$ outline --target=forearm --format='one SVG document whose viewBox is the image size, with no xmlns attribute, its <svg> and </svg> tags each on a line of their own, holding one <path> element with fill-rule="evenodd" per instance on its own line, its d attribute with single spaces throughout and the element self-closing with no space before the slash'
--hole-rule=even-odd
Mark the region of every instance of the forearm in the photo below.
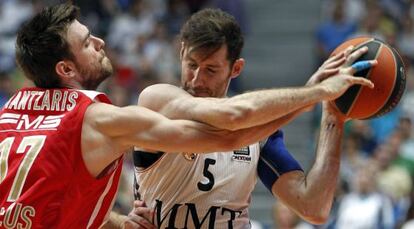
<svg viewBox="0 0 414 229">
<path fill-rule="evenodd" d="M 180 122 L 183 126 L 183 128 L 177 128 L 177 126 L 171 125 L 160 125 L 160 130 L 154 130 L 159 133 L 158 137 L 152 140 L 147 138 L 146 143 L 142 142 L 135 142 L 143 138 L 142 135 L 135 137 L 131 135 L 132 139 L 130 144 L 134 143 L 139 146 L 144 148 L 160 150 L 166 152 L 183 152 L 206 153 L 217 151 L 231 151 L 257 142 L 267 137 L 273 133 L 297 114 L 292 112 L 292 114 L 266 124 L 250 128 L 235 131 L 221 130 L 204 124 L 181 120 L 172 121 L 176 123 Z M 163 141 L 158 140 L 161 139 L 167 139 L 168 144 Z M 151 134 L 152 130 L 145 133 Z M 193 144 L 188 144 L 189 141 Z"/>
<path fill-rule="evenodd" d="M 294 172 L 281 176 L 272 187 L 272 192 L 276 195 L 293 210 L 304 219 L 315 224 L 320 224 L 325 222 L 329 215 L 337 183 L 337 177 L 339 172 L 340 160 L 340 148 L 343 129 L 343 121 L 339 120 L 335 117 L 324 113 L 322 120 L 319 140 L 317 148 L 316 159 L 312 167 L 306 176 L 301 172 Z"/>
<path fill-rule="evenodd" d="M 303 184 L 304 195 L 306 199 L 310 199 L 313 201 L 307 207 L 313 208 L 310 211 L 321 211 L 323 215 L 328 216 L 329 214 L 335 193 L 340 164 L 340 151 L 343 132 L 343 127 L 344 123 L 333 116 L 328 114 L 324 114 L 322 120 L 320 133 L 315 162 L 308 174 L 307 174 L 305 182 Z"/>
<path fill-rule="evenodd" d="M 309 105 L 318 102 L 324 98 L 324 92 L 323 87 L 317 86 L 263 90 L 245 93 L 231 98 L 196 98 L 179 88 L 169 85 L 161 84 L 163 85 L 154 85 L 145 89 L 141 94 L 138 105 L 143 106 L 158 112 L 171 119 L 178 119 L 198 121 L 221 129 L 234 130 L 243 129 L 268 123 Z"/>
<path fill-rule="evenodd" d="M 297 110 L 293 112 L 275 120 L 265 124 L 245 129 L 241 130 L 238 130 L 234 132 L 238 135 L 238 140 L 236 148 L 239 148 L 257 142 L 266 138 L 284 125 L 289 122 L 296 117 L 301 114 L 301 110 Z"/>
<path fill-rule="evenodd" d="M 250 92 L 235 96 L 227 99 L 217 100 L 211 100 L 206 104 L 200 103 L 192 105 L 193 110 L 188 107 L 187 112 L 188 118 L 222 128 L 234 130 L 247 128 L 268 123 L 307 106 L 317 103 L 325 98 L 325 94 L 323 88 L 318 86 L 310 87 L 273 89 Z"/>
<path fill-rule="evenodd" d="M 114 109 L 110 114 L 116 116 L 118 120 L 109 125 L 101 124 L 99 130 L 106 133 L 116 142 L 116 146 L 120 147 L 120 151 L 127 149 L 133 146 L 139 146 L 143 148 L 154 149 L 160 150 L 166 152 L 194 152 L 196 153 L 233 150 L 239 148 L 249 145 L 265 138 L 274 132 L 281 126 L 298 114 L 296 113 L 291 114 L 262 125 L 235 131 L 223 130 L 200 123 L 186 120 L 171 120 L 149 110 L 132 106 L 119 109 Z M 109 122 L 104 120 L 103 122 Z"/>
</svg>

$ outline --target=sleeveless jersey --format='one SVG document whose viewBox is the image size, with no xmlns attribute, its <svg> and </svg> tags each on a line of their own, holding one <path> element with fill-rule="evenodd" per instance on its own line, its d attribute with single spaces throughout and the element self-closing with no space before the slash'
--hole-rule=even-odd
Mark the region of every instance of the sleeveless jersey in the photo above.
<svg viewBox="0 0 414 229">
<path fill-rule="evenodd" d="M 0 112 L 0 228 L 99 228 L 111 209 L 118 186 L 122 160 L 117 160 L 108 168 L 108 172 L 100 178 L 95 178 L 88 172 L 81 153 L 81 133 L 83 120 L 86 109 L 92 102 L 100 100 L 104 102 L 109 102 L 105 95 L 92 91 L 84 91 L 65 89 L 51 89 L 27 88 L 19 91 L 12 97 Z"/>
<path fill-rule="evenodd" d="M 136 192 L 137 198 L 144 200 L 148 206 L 155 209 L 155 214 L 153 222 L 159 228 L 250 228 L 248 209 L 252 192 L 257 180 L 257 166 L 259 157 L 260 147 L 258 143 L 232 152 L 222 152 L 203 154 L 159 153 L 160 158 L 146 169 L 140 169 L 135 161 L 136 157 L 148 155 L 148 153 L 134 152 L 134 160 L 136 167 Z"/>
</svg>

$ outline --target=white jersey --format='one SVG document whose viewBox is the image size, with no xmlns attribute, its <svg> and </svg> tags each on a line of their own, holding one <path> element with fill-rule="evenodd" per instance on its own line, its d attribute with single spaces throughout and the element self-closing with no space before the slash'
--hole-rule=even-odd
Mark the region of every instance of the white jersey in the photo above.
<svg viewBox="0 0 414 229">
<path fill-rule="evenodd" d="M 146 169 L 136 168 L 137 193 L 140 199 L 145 201 L 147 205 L 155 210 L 154 224 L 160 228 L 250 228 L 248 209 L 250 203 L 251 195 L 257 180 L 257 166 L 259 158 L 260 147 L 258 143 L 232 152 L 222 152 L 206 154 L 195 154 L 165 153 L 154 163 Z"/>
</svg>

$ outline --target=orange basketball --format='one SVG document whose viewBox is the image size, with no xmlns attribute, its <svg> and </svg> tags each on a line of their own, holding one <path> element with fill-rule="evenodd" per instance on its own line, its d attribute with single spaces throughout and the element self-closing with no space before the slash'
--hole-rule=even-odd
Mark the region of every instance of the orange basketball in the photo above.
<svg viewBox="0 0 414 229">
<path fill-rule="evenodd" d="M 355 119 L 368 119 L 378 117 L 387 113 L 393 109 L 397 105 L 401 98 L 405 88 L 406 80 L 405 72 L 403 62 L 396 50 L 383 42 L 377 39 L 369 37 L 362 37 L 349 40 L 341 44 L 333 51 L 332 55 L 338 53 L 351 45 L 355 46 L 354 51 L 364 46 L 368 46 L 368 52 L 363 55 L 356 61 L 377 59 L 378 64 L 370 69 L 363 70 L 355 74 L 355 76 L 364 77 L 372 81 L 375 85 L 373 89 L 357 85 L 351 87 L 340 97 L 333 102 L 340 111 L 348 117 Z"/>
</svg>

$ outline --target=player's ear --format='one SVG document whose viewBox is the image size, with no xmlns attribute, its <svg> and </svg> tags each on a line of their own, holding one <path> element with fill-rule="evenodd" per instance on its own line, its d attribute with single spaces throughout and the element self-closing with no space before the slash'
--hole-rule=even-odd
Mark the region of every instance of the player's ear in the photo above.
<svg viewBox="0 0 414 229">
<path fill-rule="evenodd" d="M 231 74 L 231 78 L 235 78 L 240 75 L 244 68 L 245 62 L 246 61 L 242 58 L 238 58 L 240 59 L 237 59 L 234 63 L 232 67 Z"/>
<path fill-rule="evenodd" d="M 63 61 L 59 61 L 55 66 L 55 70 L 58 75 L 63 78 L 71 78 L 75 77 L 76 73 L 76 68 L 73 62 L 71 61 L 65 60 L 61 60 Z"/>
</svg>

